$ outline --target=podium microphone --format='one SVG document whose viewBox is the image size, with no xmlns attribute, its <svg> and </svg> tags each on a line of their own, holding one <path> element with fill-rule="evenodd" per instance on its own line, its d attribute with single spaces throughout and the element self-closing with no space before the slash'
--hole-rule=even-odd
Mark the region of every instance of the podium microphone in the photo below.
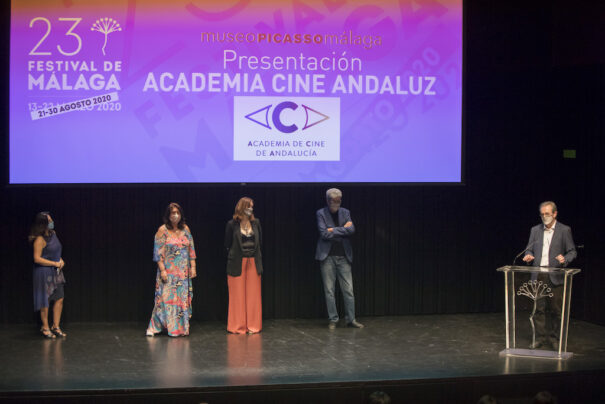
<svg viewBox="0 0 605 404">
<path fill-rule="evenodd" d="M 511 265 L 514 266 L 517 259 L 527 251 L 527 248 L 526 248 L 520 252 L 520 253 L 516 255 Z"/>
</svg>

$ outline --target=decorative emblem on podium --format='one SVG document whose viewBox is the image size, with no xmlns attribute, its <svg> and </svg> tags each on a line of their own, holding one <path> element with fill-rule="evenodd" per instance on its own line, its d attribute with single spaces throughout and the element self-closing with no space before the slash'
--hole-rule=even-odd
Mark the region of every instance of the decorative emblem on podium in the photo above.
<svg viewBox="0 0 605 404">
<path fill-rule="evenodd" d="M 532 347 L 535 346 L 535 339 L 536 335 L 535 330 L 534 317 L 537 307 L 537 303 L 540 299 L 549 297 L 553 297 L 552 289 L 548 284 L 541 281 L 534 280 L 530 280 L 522 284 L 517 292 L 517 295 L 523 295 L 533 300 L 533 308 L 531 313 L 529 319 L 532 329 Z"/>
</svg>

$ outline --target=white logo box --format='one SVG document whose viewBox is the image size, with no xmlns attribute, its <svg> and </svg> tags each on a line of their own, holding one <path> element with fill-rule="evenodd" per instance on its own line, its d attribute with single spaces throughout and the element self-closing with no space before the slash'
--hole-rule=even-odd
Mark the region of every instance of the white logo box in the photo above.
<svg viewBox="0 0 605 404">
<path fill-rule="evenodd" d="M 234 96 L 234 142 L 233 157 L 235 161 L 340 161 L 340 97 L 294 97 L 252 96 Z"/>
</svg>

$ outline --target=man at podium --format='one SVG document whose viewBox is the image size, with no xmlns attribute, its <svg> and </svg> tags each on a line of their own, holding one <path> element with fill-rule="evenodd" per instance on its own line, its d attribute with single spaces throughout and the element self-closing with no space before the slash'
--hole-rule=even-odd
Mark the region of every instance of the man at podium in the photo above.
<svg viewBox="0 0 605 404">
<path fill-rule="evenodd" d="M 539 205 L 539 212 L 542 222 L 531 229 L 530 237 L 523 260 L 527 263 L 533 262 L 533 266 L 550 267 L 566 267 L 575 259 L 577 255 L 570 227 L 556 220 L 557 216 L 557 205 L 551 201 L 545 201 Z M 536 312 L 534 318 L 536 326 L 536 342 L 529 348 L 536 349 L 552 345 L 554 350 L 558 350 L 558 340 L 562 307 L 564 274 L 538 274 L 538 280 L 551 285 L 553 297 L 538 300 Z M 545 313 L 550 310 L 548 318 Z"/>
</svg>

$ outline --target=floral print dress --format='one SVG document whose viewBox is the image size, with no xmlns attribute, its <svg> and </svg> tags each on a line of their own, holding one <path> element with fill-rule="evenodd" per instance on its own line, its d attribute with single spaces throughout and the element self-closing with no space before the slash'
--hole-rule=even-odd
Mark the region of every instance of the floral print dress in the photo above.
<svg viewBox="0 0 605 404">
<path fill-rule="evenodd" d="M 158 266 L 156 277 L 155 303 L 148 329 L 148 333 L 156 334 L 166 329 L 169 336 L 184 336 L 189 334 L 189 321 L 192 315 L 191 304 L 193 291 L 191 283 L 189 261 L 196 258 L 193 239 L 189 229 L 179 230 L 175 233 L 170 233 L 164 224 L 155 235 L 153 258 L 155 262 L 163 261 L 167 274 L 168 281 L 163 283 Z"/>
</svg>

